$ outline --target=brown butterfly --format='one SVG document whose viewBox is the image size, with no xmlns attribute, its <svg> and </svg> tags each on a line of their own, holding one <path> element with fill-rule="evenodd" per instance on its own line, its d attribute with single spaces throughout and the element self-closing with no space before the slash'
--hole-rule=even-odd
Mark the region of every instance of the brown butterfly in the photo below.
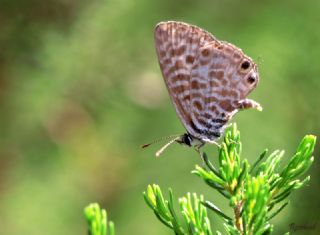
<svg viewBox="0 0 320 235">
<path fill-rule="evenodd" d="M 157 152 L 157 156 L 161 154 L 163 150 L 175 141 L 188 146 L 195 146 L 197 150 L 206 143 L 217 143 L 214 141 L 221 136 L 227 123 L 238 111 L 251 108 L 262 109 L 260 104 L 250 99 L 245 99 L 248 95 L 257 85 L 259 81 L 259 76 L 257 66 L 250 57 L 246 56 L 239 48 L 229 43 L 220 41 L 206 31 L 198 27 L 180 22 L 169 21 L 159 23 L 155 29 L 155 40 L 156 50 L 161 70 L 168 90 L 176 111 L 187 132 L 182 135 L 172 137 L 173 139 Z M 142 146 L 145 147 L 151 145 L 149 144 Z"/>
</svg>

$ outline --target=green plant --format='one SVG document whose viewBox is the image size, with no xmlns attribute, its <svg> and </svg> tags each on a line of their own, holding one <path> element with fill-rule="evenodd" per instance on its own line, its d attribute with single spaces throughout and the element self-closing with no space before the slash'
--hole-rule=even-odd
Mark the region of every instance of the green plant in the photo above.
<svg viewBox="0 0 320 235">
<path fill-rule="evenodd" d="M 154 210 L 155 214 L 160 221 L 167 226 L 175 231 L 176 234 L 204 234 L 208 235 L 212 234 L 209 220 L 207 216 L 207 212 L 205 207 L 201 204 L 203 201 L 203 196 L 198 197 L 195 193 L 191 196 L 189 192 L 186 197 L 179 198 L 179 202 L 182 216 L 184 221 L 185 227 L 180 222 L 173 207 L 173 197 L 171 189 L 169 191 L 169 201 L 164 200 L 160 187 L 157 185 L 150 186 L 149 184 L 147 191 L 148 192 L 144 192 L 144 197 L 147 204 Z"/>
<path fill-rule="evenodd" d="M 237 128 L 236 124 L 232 124 L 226 131 L 223 143 L 218 149 L 219 165 L 215 168 L 204 152 L 202 156 L 206 166 L 201 167 L 197 165 L 192 173 L 198 176 L 208 185 L 226 198 L 233 209 L 233 216 L 230 216 L 220 210 L 213 202 L 203 199 L 203 196 L 198 197 L 195 193 L 192 200 L 189 192 L 186 197 L 179 198 L 180 212 L 183 216 L 183 221 L 181 222 L 174 209 L 172 191 L 170 188 L 168 201 L 163 196 L 160 187 L 156 185 L 148 186 L 147 192 L 144 192 L 144 197 L 147 204 L 154 212 L 158 219 L 177 234 L 199 234 L 203 235 L 212 234 L 209 220 L 206 209 L 208 208 L 218 214 L 224 222 L 224 226 L 228 234 L 237 235 L 258 235 L 270 234 L 273 230 L 273 226 L 269 221 L 281 212 L 288 204 L 288 196 L 295 190 L 300 188 L 310 180 L 310 175 L 303 179 L 299 178 L 309 169 L 314 160 L 312 155 L 317 137 L 310 135 L 305 136 L 299 145 L 295 154 L 289 161 L 284 168 L 280 169 L 280 161 L 284 155 L 284 151 L 275 151 L 268 155 L 268 150 L 263 151 L 256 161 L 252 166 L 248 163 L 247 159 L 241 160 L 241 155 L 242 145 L 240 139 L 240 133 Z M 221 234 L 218 230 L 216 234 Z"/>
<path fill-rule="evenodd" d="M 207 212 L 207 208 L 219 215 L 224 222 L 224 228 L 230 235 L 264 235 L 273 233 L 273 226 L 269 221 L 281 212 L 288 204 L 288 196 L 295 190 L 300 188 L 310 180 L 310 176 L 301 179 L 302 175 L 309 169 L 315 159 L 312 155 L 316 141 L 316 137 L 312 135 L 305 136 L 300 143 L 295 153 L 284 167 L 280 169 L 280 162 L 285 152 L 277 150 L 268 155 L 268 150 L 264 150 L 254 164 L 250 165 L 247 159 L 240 160 L 242 146 L 236 124 L 232 124 L 226 131 L 223 143 L 218 149 L 218 166 L 214 167 L 204 152 L 202 156 L 205 166 L 196 166 L 192 173 L 198 176 L 208 185 L 227 199 L 234 212 L 232 216 L 228 215 L 220 210 L 213 202 L 207 200 L 201 195 L 187 193 L 185 197 L 179 198 L 180 209 L 178 213 L 174 208 L 173 190 L 169 189 L 169 200 L 165 199 L 159 186 L 154 184 L 148 186 L 147 191 L 143 193 L 146 203 L 154 212 L 157 218 L 165 225 L 179 235 L 189 234 L 198 235 L 213 235 Z M 105 210 L 100 208 L 96 202 L 85 207 L 85 213 L 89 226 L 89 235 L 114 235 L 114 223 L 107 221 L 107 214 Z M 216 230 L 216 234 L 222 234 Z"/>
<path fill-rule="evenodd" d="M 84 209 L 84 213 L 88 223 L 88 234 L 91 235 L 113 235 L 115 234 L 114 229 L 114 225 L 112 221 L 108 222 L 107 217 L 107 213 L 105 209 L 100 209 L 100 206 L 96 203 L 91 203 Z"/>
</svg>

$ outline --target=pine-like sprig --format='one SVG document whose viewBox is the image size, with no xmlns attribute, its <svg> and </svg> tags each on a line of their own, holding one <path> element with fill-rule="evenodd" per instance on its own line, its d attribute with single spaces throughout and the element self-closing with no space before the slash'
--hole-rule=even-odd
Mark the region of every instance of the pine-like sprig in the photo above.
<svg viewBox="0 0 320 235">
<path fill-rule="evenodd" d="M 212 201 L 205 200 L 203 196 L 195 193 L 188 193 L 178 200 L 180 206 L 178 210 L 174 208 L 173 192 L 170 188 L 168 200 L 164 197 L 161 189 L 157 184 L 149 185 L 143 194 L 146 202 L 159 220 L 176 234 L 181 235 L 213 235 L 207 209 L 214 211 L 222 220 L 227 233 L 233 235 L 264 235 L 273 233 L 273 226 L 270 220 L 279 214 L 288 204 L 290 194 L 304 185 L 310 180 L 310 176 L 303 176 L 310 167 L 314 161 L 313 153 L 316 141 L 316 137 L 312 135 L 306 135 L 300 143 L 295 153 L 284 167 L 280 169 L 280 162 L 284 155 L 284 151 L 277 150 L 269 154 L 267 149 L 263 151 L 254 163 L 250 165 L 247 159 L 241 159 L 242 144 L 240 140 L 240 134 L 235 123 L 227 129 L 223 142 L 218 149 L 218 165 L 214 166 L 204 152 L 202 156 L 204 166 L 196 165 L 192 173 L 200 178 L 215 191 L 225 197 L 234 213 L 230 215 L 220 210 Z M 85 208 L 85 214 L 89 228 L 89 235 L 114 235 L 114 226 L 112 222 L 108 222 L 106 211 L 100 208 L 98 204 L 94 203 Z M 216 230 L 216 234 L 222 234 Z"/>
</svg>

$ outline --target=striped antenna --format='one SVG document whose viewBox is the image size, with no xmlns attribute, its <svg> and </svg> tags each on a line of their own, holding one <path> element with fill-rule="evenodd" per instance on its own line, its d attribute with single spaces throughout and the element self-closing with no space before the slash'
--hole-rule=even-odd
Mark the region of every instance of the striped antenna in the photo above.
<svg viewBox="0 0 320 235">
<path fill-rule="evenodd" d="M 161 149 L 156 152 L 156 157 L 158 157 L 162 154 L 164 150 L 177 140 L 181 138 L 181 136 L 178 136 L 176 137 L 168 142 L 168 143 L 164 145 Z"/>
<path fill-rule="evenodd" d="M 160 138 L 160 139 L 155 140 L 150 143 L 142 145 L 141 148 L 145 148 L 148 147 L 153 144 L 156 143 L 166 140 L 170 139 L 170 143 L 172 139 L 176 138 L 181 136 L 181 134 L 177 135 L 172 135 Z"/>
</svg>

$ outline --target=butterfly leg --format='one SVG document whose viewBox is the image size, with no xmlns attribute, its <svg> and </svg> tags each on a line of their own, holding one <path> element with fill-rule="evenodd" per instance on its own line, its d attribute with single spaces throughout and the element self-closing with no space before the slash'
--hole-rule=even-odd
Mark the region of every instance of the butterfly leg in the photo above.
<svg viewBox="0 0 320 235">
<path fill-rule="evenodd" d="M 202 167 L 205 167 L 206 165 L 206 163 L 203 156 L 203 152 L 199 149 L 201 148 L 195 148 L 197 147 L 193 148 L 197 151 L 200 156 L 202 163 Z"/>
<path fill-rule="evenodd" d="M 245 100 L 240 100 L 238 103 L 238 109 L 241 110 L 249 109 L 253 108 L 259 110 L 257 111 L 262 111 L 262 106 L 257 102 L 253 100 L 249 99 L 243 99 Z"/>
<path fill-rule="evenodd" d="M 200 148 L 204 146 L 204 144 L 206 143 L 202 142 L 198 144 L 193 147 L 197 150 L 196 151 L 200 153 Z"/>
<path fill-rule="evenodd" d="M 204 156 L 202 151 L 199 149 L 204 146 L 204 143 L 200 143 L 202 144 L 195 145 L 194 148 L 198 153 L 199 154 L 202 161 L 202 166 L 205 167 L 205 161 L 203 156 Z"/>
<path fill-rule="evenodd" d="M 219 148 L 221 148 L 221 145 L 217 142 L 215 141 L 210 142 L 215 145 Z"/>
</svg>

